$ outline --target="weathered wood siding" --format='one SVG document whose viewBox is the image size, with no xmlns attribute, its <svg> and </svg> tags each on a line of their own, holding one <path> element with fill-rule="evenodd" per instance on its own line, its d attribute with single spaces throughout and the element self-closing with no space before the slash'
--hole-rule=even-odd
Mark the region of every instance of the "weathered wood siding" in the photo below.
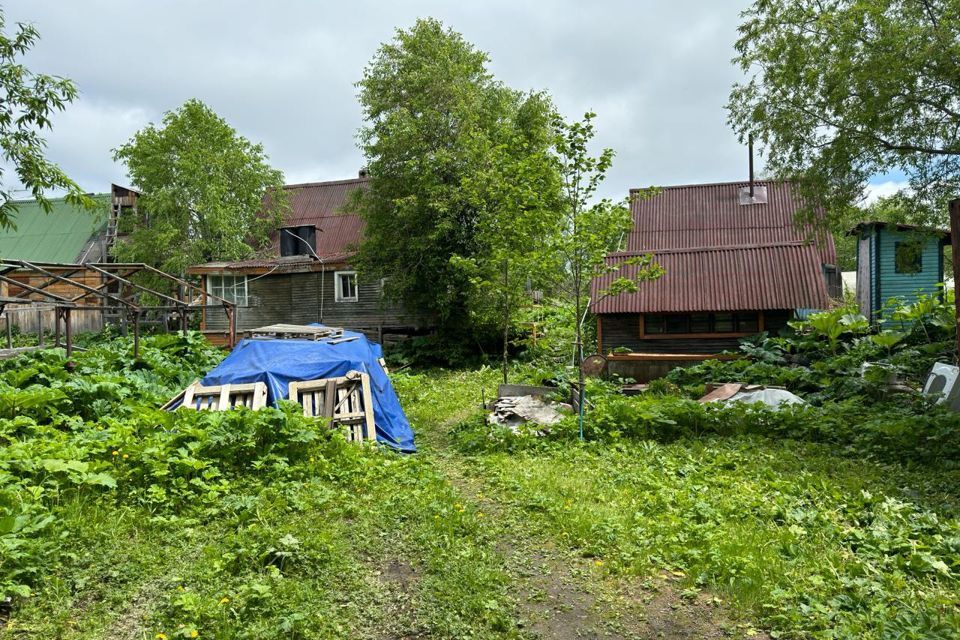
<svg viewBox="0 0 960 640">
<path fill-rule="evenodd" d="M 688 337 L 681 335 L 670 337 L 642 338 L 640 334 L 640 314 L 604 314 L 601 319 L 602 325 L 601 335 L 603 352 L 608 353 L 618 348 L 625 348 L 635 353 L 670 354 L 710 354 L 738 350 L 740 338 L 734 337 Z M 773 334 L 783 328 L 793 315 L 793 310 L 764 310 L 764 330 Z"/>
<path fill-rule="evenodd" d="M 422 330 L 428 328 L 430 324 L 424 314 L 411 313 L 396 305 L 389 304 L 381 294 L 379 283 L 360 282 L 358 288 L 358 300 L 354 302 L 336 301 L 334 291 L 334 271 L 320 273 L 279 274 L 262 277 L 251 276 L 248 280 L 248 306 L 237 308 L 237 332 L 277 323 L 304 324 L 319 323 L 365 332 L 373 336 L 381 330 Z M 228 324 L 224 311 L 217 309 L 207 309 L 205 331 L 228 331 Z"/>
<path fill-rule="evenodd" d="M 55 325 L 55 313 L 52 300 L 39 294 L 30 294 L 28 298 L 44 303 L 42 310 L 30 305 L 9 304 L 4 313 L 9 316 L 11 326 L 19 328 L 22 333 L 35 333 L 41 325 L 46 332 L 53 332 Z M 95 295 L 88 295 L 77 299 L 78 307 L 72 311 L 71 322 L 74 333 L 91 332 L 100 332 L 103 327 L 103 312 L 99 309 L 85 309 L 84 306 L 100 307 L 107 303 Z M 73 280 L 92 288 L 98 288 L 103 282 L 100 274 L 90 270 L 77 273 L 69 270 L 51 269 L 52 273 L 69 277 Z M 71 284 L 57 281 L 43 288 L 47 292 L 69 299 L 81 296 L 86 292 L 82 289 Z M 36 288 L 47 284 L 50 278 L 41 274 L 19 271 L 9 274 L 9 278 Z M 22 296 L 28 292 L 15 284 L 3 283 L 1 295 Z"/>
<path fill-rule="evenodd" d="M 915 273 L 897 273 L 896 268 L 896 243 L 915 241 L 917 237 L 916 233 L 905 232 L 888 228 L 877 228 L 877 253 L 875 257 L 878 276 L 878 289 L 875 300 L 876 308 L 881 309 L 893 298 L 902 303 L 910 303 L 916 300 L 918 293 L 932 294 L 938 291 L 937 285 L 943 280 L 942 251 L 940 239 L 933 235 L 923 236 L 921 272 Z"/>
</svg>

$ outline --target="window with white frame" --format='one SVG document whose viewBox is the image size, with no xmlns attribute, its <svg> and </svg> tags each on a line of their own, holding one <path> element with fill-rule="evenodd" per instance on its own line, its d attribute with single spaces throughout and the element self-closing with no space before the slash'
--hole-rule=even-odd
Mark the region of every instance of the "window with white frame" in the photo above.
<svg viewBox="0 0 960 640">
<path fill-rule="evenodd" d="M 357 275 L 355 271 L 337 271 L 335 274 L 335 300 L 338 302 L 356 302 L 358 299 Z"/>
<path fill-rule="evenodd" d="M 207 276 L 207 289 L 208 293 L 234 303 L 239 306 L 247 306 L 248 302 L 247 287 L 247 276 L 241 275 L 212 274 Z"/>
</svg>

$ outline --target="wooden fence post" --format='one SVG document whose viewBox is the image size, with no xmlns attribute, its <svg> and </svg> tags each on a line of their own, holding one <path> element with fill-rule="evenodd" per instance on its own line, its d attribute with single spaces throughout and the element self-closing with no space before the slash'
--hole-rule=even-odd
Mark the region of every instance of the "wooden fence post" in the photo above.
<svg viewBox="0 0 960 640">
<path fill-rule="evenodd" d="M 957 332 L 956 338 L 957 342 L 957 353 L 954 359 L 960 364 L 960 296 L 957 295 L 957 288 L 960 283 L 960 199 L 950 200 L 949 209 L 953 269 L 955 308 L 955 328 Z"/>
<path fill-rule="evenodd" d="M 64 311 L 65 336 L 66 342 L 66 355 L 69 359 L 72 355 L 73 349 L 73 338 L 72 325 L 71 310 L 68 306 Z"/>
</svg>

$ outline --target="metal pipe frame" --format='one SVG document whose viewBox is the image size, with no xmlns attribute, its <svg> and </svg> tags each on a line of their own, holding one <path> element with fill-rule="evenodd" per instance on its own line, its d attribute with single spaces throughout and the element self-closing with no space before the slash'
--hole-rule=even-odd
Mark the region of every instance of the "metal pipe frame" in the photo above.
<svg viewBox="0 0 960 640">
<path fill-rule="evenodd" d="M 9 326 L 9 313 L 20 309 L 4 309 L 8 303 L 27 304 L 32 310 L 42 304 L 52 306 L 55 311 L 55 338 L 57 347 L 61 345 L 61 320 L 64 325 L 64 335 L 68 357 L 73 354 L 71 311 L 113 311 L 124 310 L 134 325 L 134 357 L 139 355 L 139 329 L 141 312 L 150 310 L 165 311 L 178 311 L 181 327 L 185 334 L 189 326 L 188 315 L 209 308 L 223 308 L 229 321 L 230 347 L 236 345 L 236 327 L 235 304 L 187 281 L 142 263 L 72 263 L 34 262 L 12 259 L 0 259 L 0 281 L 21 289 L 25 292 L 18 296 L 5 296 L 0 307 L 0 313 L 5 313 Z M 132 281 L 130 277 L 139 272 L 146 272 L 178 285 L 178 297 L 176 298 Z M 85 292 L 72 298 L 65 297 L 45 290 L 54 283 L 64 283 Z M 46 280 L 37 287 L 9 277 L 12 272 L 24 272 L 46 276 Z M 169 303 L 165 305 L 138 305 L 131 299 L 135 293 L 147 293 Z M 80 271 L 93 271 L 100 276 L 103 283 L 95 287 L 73 278 Z M 109 302 L 114 304 L 82 305 L 77 302 L 94 295 L 104 303 Z M 121 293 L 118 297 L 103 290 L 113 282 L 121 283 Z M 134 291 L 130 296 L 122 296 L 123 287 Z M 30 295 L 43 296 L 43 301 L 31 299 Z M 187 292 L 195 294 L 188 300 Z M 202 304 L 194 303 L 198 296 Z M 58 270 L 66 273 L 55 273 L 51 270 Z M 207 304 L 210 299 L 215 304 Z"/>
</svg>

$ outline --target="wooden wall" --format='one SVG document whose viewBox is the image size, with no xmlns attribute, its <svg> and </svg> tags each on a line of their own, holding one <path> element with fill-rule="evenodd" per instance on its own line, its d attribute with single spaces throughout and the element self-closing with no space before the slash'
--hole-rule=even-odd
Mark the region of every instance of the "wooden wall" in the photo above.
<svg viewBox="0 0 960 640">
<path fill-rule="evenodd" d="M 261 326 L 278 323 L 301 324 L 320 323 L 364 332 L 376 339 L 381 332 L 422 331 L 431 325 L 424 314 L 411 313 L 396 305 L 388 304 L 381 295 L 379 283 L 359 283 L 357 302 L 337 302 L 334 293 L 334 271 L 326 272 L 271 275 L 262 277 L 250 276 L 248 280 L 248 306 L 236 308 L 238 333 Z M 212 333 L 228 331 L 228 325 L 225 313 L 219 309 L 207 309 L 204 331 Z"/>
<path fill-rule="evenodd" d="M 711 337 L 707 334 L 693 336 L 661 334 L 654 338 L 640 337 L 640 314 L 604 314 L 599 318 L 602 353 L 608 353 L 621 347 L 636 353 L 667 354 L 713 354 L 725 351 L 738 351 L 739 341 L 748 334 L 731 337 Z M 763 312 L 764 318 L 764 331 L 774 334 L 786 325 L 793 315 L 793 310 L 768 310 Z"/>
<path fill-rule="evenodd" d="M 5 315 L 9 315 L 11 325 L 19 328 L 21 332 L 28 333 L 36 332 L 40 324 L 46 332 L 54 331 L 55 313 L 52 307 L 52 300 L 36 294 L 30 294 L 31 299 L 44 302 L 42 312 L 30 305 L 7 304 Z M 74 333 L 89 332 L 100 332 L 103 328 L 103 315 L 100 309 L 83 310 L 82 305 L 101 307 L 103 301 L 95 296 L 86 296 L 77 300 L 77 304 L 82 306 L 73 310 L 71 320 Z M 68 283 L 56 282 L 44 288 L 45 291 L 67 298 L 73 298 L 86 292 L 81 289 Z M 48 281 L 48 276 L 14 271 L 9 277 L 25 284 L 36 287 Z M 96 288 L 102 284 L 101 275 L 93 271 L 83 271 L 69 276 L 87 286 Z M 26 290 L 13 284 L 8 284 L 4 295 L 21 296 Z M 67 275 L 67 271 L 51 270 L 52 273 Z"/>
<path fill-rule="evenodd" d="M 910 304 L 916 301 L 918 293 L 929 294 L 938 292 L 938 284 L 943 282 L 943 250 L 940 238 L 932 234 L 920 236 L 922 244 L 921 271 L 914 273 L 897 273 L 896 268 L 896 243 L 916 241 L 918 237 L 917 233 L 884 227 L 875 229 L 876 237 L 873 243 L 871 259 L 872 289 L 869 295 L 874 312 L 882 310 L 893 297 L 903 304 Z M 872 320 L 879 319 L 877 313 L 865 314 Z"/>
</svg>

